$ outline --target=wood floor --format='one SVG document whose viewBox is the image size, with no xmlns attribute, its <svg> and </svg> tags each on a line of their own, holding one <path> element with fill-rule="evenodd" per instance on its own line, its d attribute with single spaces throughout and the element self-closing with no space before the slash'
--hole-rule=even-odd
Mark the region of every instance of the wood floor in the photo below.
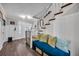
<svg viewBox="0 0 79 59">
<path fill-rule="evenodd" d="M 27 46 L 26 47 L 26 43 L 25 39 L 19 39 L 21 40 L 16 40 L 10 43 L 5 42 L 1 51 L 0 52 L 0 56 L 39 56 L 39 54 L 38 54 L 30 48 Z"/>
</svg>

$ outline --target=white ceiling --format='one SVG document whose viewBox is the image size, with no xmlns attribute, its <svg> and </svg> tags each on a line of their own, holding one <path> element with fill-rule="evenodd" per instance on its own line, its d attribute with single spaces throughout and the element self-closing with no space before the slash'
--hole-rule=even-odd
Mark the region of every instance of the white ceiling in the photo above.
<svg viewBox="0 0 79 59">
<path fill-rule="evenodd" d="M 21 15 L 29 15 L 33 16 L 40 12 L 41 11 L 45 8 L 46 8 L 47 5 L 48 7 L 49 3 L 2 3 L 2 5 L 8 17 L 11 17 L 23 20 L 18 16 Z M 32 23 L 33 18 L 32 20 L 26 19 L 24 20 L 30 23 Z"/>
</svg>

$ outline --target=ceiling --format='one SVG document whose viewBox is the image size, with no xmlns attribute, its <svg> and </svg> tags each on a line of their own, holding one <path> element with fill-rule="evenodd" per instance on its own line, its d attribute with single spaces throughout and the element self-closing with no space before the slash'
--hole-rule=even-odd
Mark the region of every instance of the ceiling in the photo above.
<svg viewBox="0 0 79 59">
<path fill-rule="evenodd" d="M 11 17 L 22 20 L 23 19 L 18 16 L 21 15 L 28 15 L 33 16 L 37 14 L 45 8 L 47 8 L 45 7 L 49 5 L 49 3 L 2 3 L 2 5 L 7 15 L 7 17 Z M 24 19 L 24 21 L 31 23 L 33 23 L 33 19 Z"/>
</svg>

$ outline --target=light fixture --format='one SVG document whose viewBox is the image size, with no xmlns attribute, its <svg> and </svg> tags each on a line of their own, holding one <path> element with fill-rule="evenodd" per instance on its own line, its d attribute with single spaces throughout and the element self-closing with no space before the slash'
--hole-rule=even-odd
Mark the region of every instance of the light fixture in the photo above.
<svg viewBox="0 0 79 59">
<path fill-rule="evenodd" d="M 19 17 L 21 17 L 23 19 L 27 18 L 28 19 L 33 19 L 33 17 L 29 15 L 19 15 Z"/>
<path fill-rule="evenodd" d="M 26 15 L 18 15 L 23 19 L 27 18 L 26 17 Z"/>
<path fill-rule="evenodd" d="M 29 19 L 33 19 L 33 17 L 29 15 L 27 15 L 28 20 Z"/>
</svg>

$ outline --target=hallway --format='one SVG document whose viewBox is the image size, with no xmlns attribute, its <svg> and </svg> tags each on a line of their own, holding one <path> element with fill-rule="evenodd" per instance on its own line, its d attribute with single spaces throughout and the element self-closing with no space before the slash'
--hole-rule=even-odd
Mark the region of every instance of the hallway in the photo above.
<svg viewBox="0 0 79 59">
<path fill-rule="evenodd" d="M 27 46 L 24 44 L 26 43 L 25 39 L 21 39 L 17 40 L 12 41 L 14 42 L 9 43 L 5 42 L 1 51 L 0 52 L 0 56 L 38 56 L 38 54 L 36 53 L 31 49 Z"/>
<path fill-rule="evenodd" d="M 49 56 L 79 56 L 79 26 L 78 28 L 79 22 L 79 2 L 78 4 L 76 3 L 0 3 L 0 55 L 3 56 L 40 56 L 38 55 Z M 13 40 L 13 42 L 9 43 L 6 42 L 10 40 Z M 26 41 L 27 43 L 30 47 L 26 46 Z M 35 49 L 30 49 L 33 47 Z M 26 39 L 21 39 L 24 38 Z M 39 54 L 36 53 L 38 52 Z M 34 50 L 36 51 L 33 51 Z"/>
</svg>

